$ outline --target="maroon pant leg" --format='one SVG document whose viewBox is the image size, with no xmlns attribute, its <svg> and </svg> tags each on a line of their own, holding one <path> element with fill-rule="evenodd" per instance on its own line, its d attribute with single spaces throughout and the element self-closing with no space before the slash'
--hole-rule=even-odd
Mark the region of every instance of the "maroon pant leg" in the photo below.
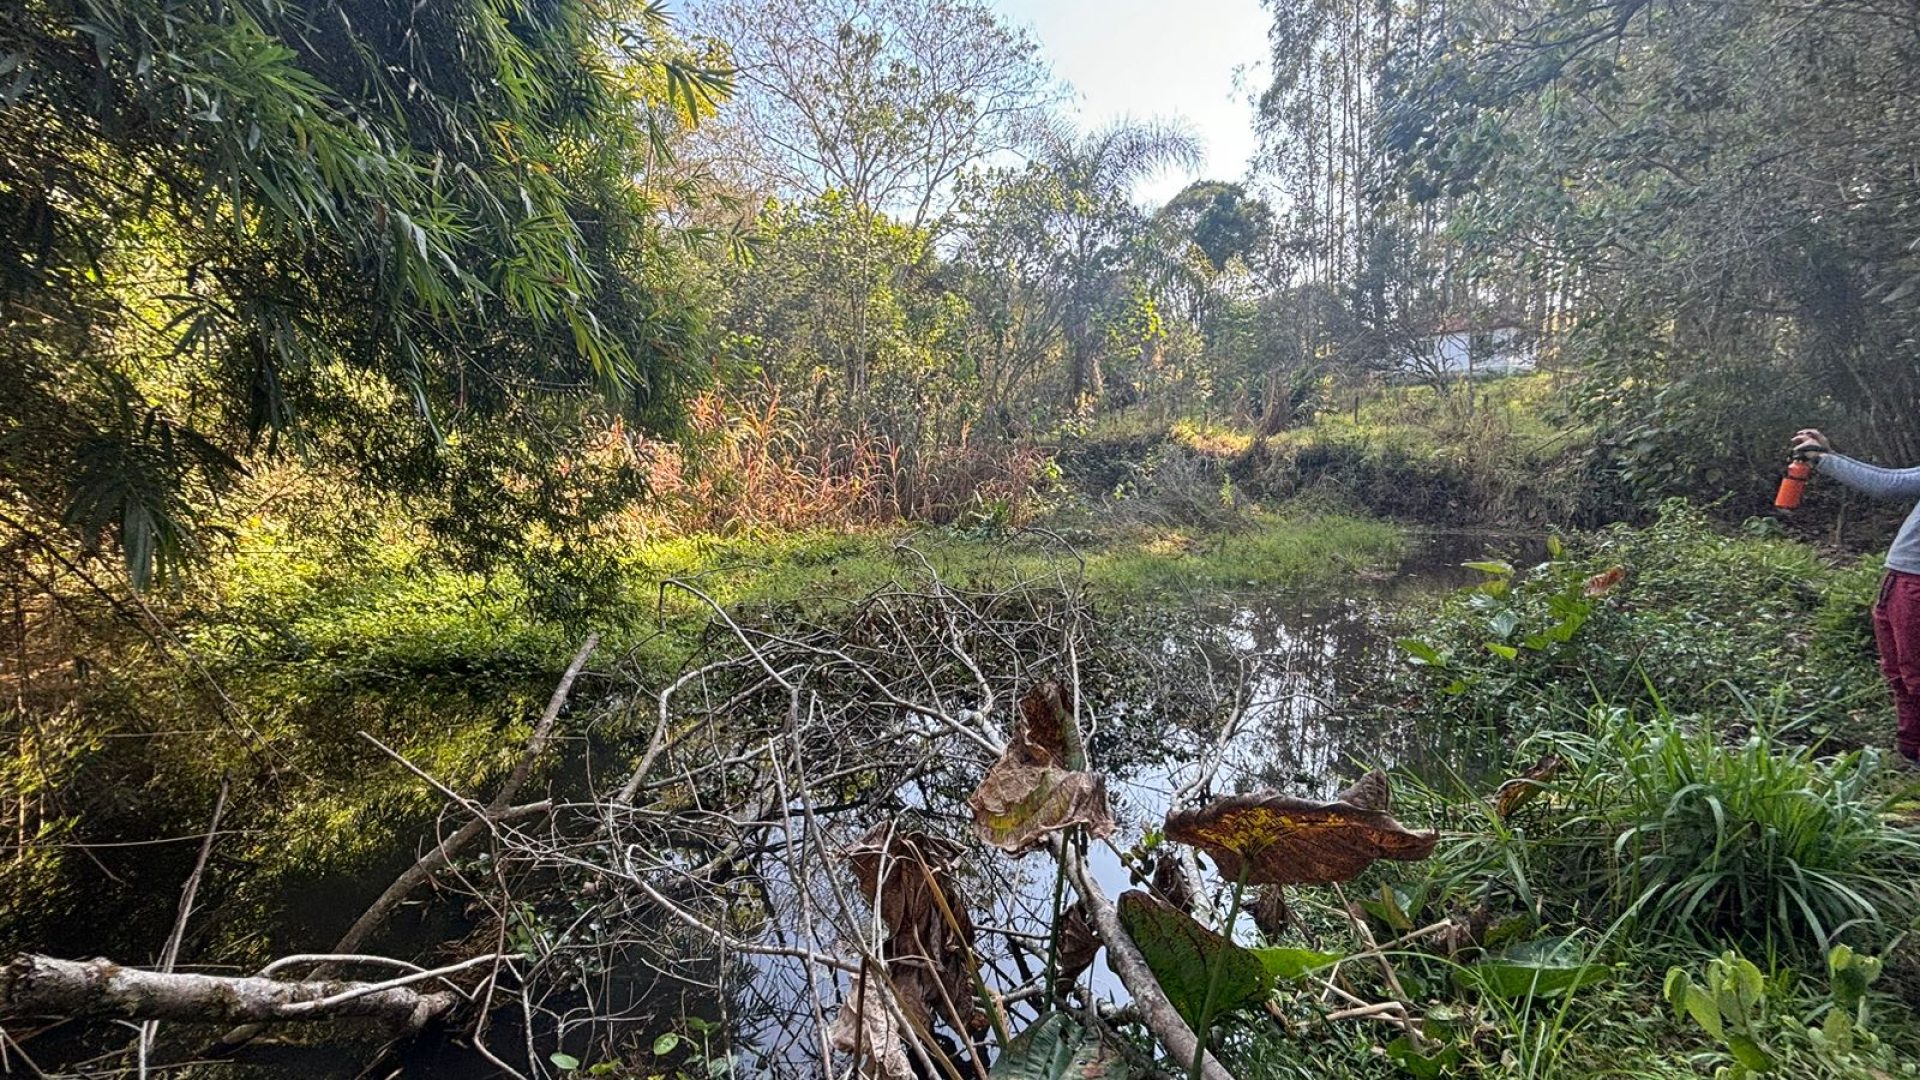
<svg viewBox="0 0 1920 1080">
<path fill-rule="evenodd" d="M 1920 576 L 1895 571 L 1888 574 L 1873 612 L 1874 625 L 1882 670 L 1893 692 L 1898 720 L 1896 744 L 1899 751 L 1908 756 L 1920 755 Z"/>
</svg>

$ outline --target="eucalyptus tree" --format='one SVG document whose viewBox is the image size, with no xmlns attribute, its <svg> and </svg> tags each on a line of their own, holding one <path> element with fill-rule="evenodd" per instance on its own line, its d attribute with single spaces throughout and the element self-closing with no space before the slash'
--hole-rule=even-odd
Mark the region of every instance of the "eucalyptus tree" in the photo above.
<svg viewBox="0 0 1920 1080">
<path fill-rule="evenodd" d="M 51 0 L 6 6 L 0 23 L 0 506 L 12 551 L 37 544 L 62 559 L 115 542 L 136 585 L 175 567 L 201 545 L 221 492 L 254 465 L 290 450 L 380 491 L 430 496 L 443 525 L 476 545 L 523 534 L 526 515 L 566 518 L 587 506 L 544 462 L 556 445 L 579 447 L 596 427 L 589 414 L 616 409 L 638 424 L 670 424 L 702 327 L 701 304 L 676 271 L 676 241 L 658 225 L 662 204 L 700 194 L 646 184 L 671 131 L 709 113 L 728 87 L 725 72 L 673 39 L 659 3 L 571 0 L 507 7 L 478 0 Z"/>
<path fill-rule="evenodd" d="M 1585 369 L 1584 410 L 1602 429 L 1612 463 L 1645 491 L 1746 489 L 1773 467 L 1782 433 L 1819 421 L 1846 430 L 1866 452 L 1912 460 L 1920 451 L 1911 418 L 1920 404 L 1920 185 L 1912 165 L 1920 156 L 1920 17 L 1910 5 L 1873 3 L 1599 3 L 1531 0 L 1521 4 L 1459 3 L 1389 71 L 1380 142 L 1394 155 L 1399 196 L 1414 208 L 1442 207 L 1461 264 L 1484 276 L 1524 280 L 1564 332 L 1564 354 Z"/>
</svg>

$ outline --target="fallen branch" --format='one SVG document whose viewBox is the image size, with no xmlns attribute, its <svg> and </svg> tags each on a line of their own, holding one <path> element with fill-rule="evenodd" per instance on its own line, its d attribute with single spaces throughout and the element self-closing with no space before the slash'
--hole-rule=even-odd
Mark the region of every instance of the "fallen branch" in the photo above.
<svg viewBox="0 0 1920 1080">
<path fill-rule="evenodd" d="M 1075 887 L 1092 917 L 1093 929 L 1108 951 L 1108 964 L 1131 995 L 1142 1022 L 1165 1047 L 1175 1062 L 1192 1062 L 1201 1045 L 1198 1038 L 1168 1000 L 1139 951 L 1121 926 L 1116 908 L 1094 882 L 1083 857 L 1068 844 L 1055 841 L 1055 856 L 1063 859 Z M 1202 1060 L 1202 1076 L 1209 1080 L 1234 1080 L 1232 1075 L 1209 1051 Z"/>
<path fill-rule="evenodd" d="M 551 731 L 577 677 L 599 643 L 598 634 L 590 634 L 564 673 L 516 766 L 481 814 L 475 816 L 408 868 L 368 907 L 331 950 L 337 953 L 357 953 L 362 945 L 405 898 L 451 860 L 454 855 L 493 826 L 502 814 L 510 810 L 513 799 L 530 774 L 534 764 L 550 741 Z"/>
<path fill-rule="evenodd" d="M 106 959 L 75 961 L 25 953 L 15 956 L 0 973 L 0 1016 L 42 1016 L 66 1019 L 106 1018 L 133 1021 L 245 1024 L 354 1018 L 376 1021 L 396 1030 L 415 1031 L 446 1014 L 461 998 L 451 991 L 420 992 L 405 986 L 326 980 L 284 981 L 254 976 L 235 977 L 149 971 L 122 966 Z"/>
</svg>

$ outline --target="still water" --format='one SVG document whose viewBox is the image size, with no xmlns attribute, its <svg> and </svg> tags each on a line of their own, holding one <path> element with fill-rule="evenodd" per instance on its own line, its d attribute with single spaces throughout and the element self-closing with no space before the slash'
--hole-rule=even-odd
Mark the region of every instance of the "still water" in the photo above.
<svg viewBox="0 0 1920 1080">
<path fill-rule="evenodd" d="M 1134 887 L 1118 854 L 1162 823 L 1176 793 L 1203 770 L 1210 770 L 1212 794 L 1268 788 L 1323 799 L 1374 766 L 1410 774 L 1435 785 L 1478 780 L 1490 768 L 1485 737 L 1417 728 L 1388 710 L 1351 708 L 1352 703 L 1402 661 L 1393 641 L 1411 630 L 1408 612 L 1437 595 L 1482 579 L 1460 564 L 1521 547 L 1510 538 L 1445 534 L 1427 537 L 1391 578 L 1361 582 L 1340 597 L 1235 597 L 1200 611 L 1195 640 L 1162 641 L 1167 652 L 1197 647 L 1207 653 L 1206 669 L 1237 689 L 1229 718 L 1201 731 L 1159 720 L 1156 701 L 1110 704 L 1091 718 L 1090 743 L 1105 772 L 1117 829 L 1111 845 L 1093 844 L 1088 853 L 1094 876 L 1110 898 Z M 807 984 L 807 975 L 795 963 L 750 961 L 752 993 L 732 1015 L 738 1075 L 817 1075 L 818 1044 L 809 1005 L 817 992 L 833 1001 L 834 987 Z M 1021 982 L 1010 952 L 1024 933 L 1042 950 L 1055 885 L 1053 861 L 1035 853 L 1020 861 L 1000 859 L 991 879 L 966 884 L 976 915 L 989 982 Z M 1103 956 L 1089 975 L 1094 993 L 1124 999 L 1117 980 L 1106 968 Z M 774 873 L 776 891 L 791 888 Z"/>
</svg>

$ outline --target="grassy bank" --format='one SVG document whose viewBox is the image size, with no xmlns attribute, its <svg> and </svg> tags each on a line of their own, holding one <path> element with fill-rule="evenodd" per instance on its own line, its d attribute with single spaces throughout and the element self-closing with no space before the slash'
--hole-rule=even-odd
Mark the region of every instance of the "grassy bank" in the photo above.
<svg viewBox="0 0 1920 1080">
<path fill-rule="evenodd" d="M 1391 979 L 1375 964 L 1342 967 L 1362 999 L 1400 998 L 1419 1019 L 1417 1041 L 1387 1020 L 1329 1022 L 1324 994 L 1282 982 L 1273 1002 L 1286 1030 L 1251 1019 L 1236 1030 L 1243 1075 L 1308 1079 L 1474 1076 L 1509 1078 L 1768 1076 L 1871 1080 L 1913 1075 L 1920 1052 L 1920 948 L 1920 830 L 1915 827 L 1916 777 L 1891 763 L 1892 713 L 1874 663 L 1868 618 L 1878 561 L 1835 562 L 1763 525 L 1731 531 L 1698 510 L 1670 503 L 1651 526 L 1563 536 L 1537 565 L 1479 564 L 1482 583 L 1403 616 L 1402 665 L 1367 696 L 1399 724 L 1473 727 L 1507 751 L 1509 785 L 1432 770 L 1444 780 L 1424 786 L 1404 777 L 1395 816 L 1442 832 L 1433 857 L 1415 864 L 1380 864 L 1337 896 L 1290 890 L 1296 923 L 1267 944 L 1337 953 L 1361 949 L 1348 923 L 1349 900 L 1375 940 L 1403 939 L 1388 951 Z"/>
<path fill-rule="evenodd" d="M 1182 456 L 1200 461 L 1245 497 L 1273 504 L 1306 498 L 1348 506 L 1368 514 L 1430 525 L 1528 527 L 1595 525 L 1635 510 L 1626 491 L 1606 474 L 1600 458 L 1592 453 L 1592 432 L 1567 415 L 1558 377 L 1543 372 L 1453 386 L 1444 392 L 1431 386 L 1395 385 L 1349 390 L 1324 388 L 1319 408 L 1288 428 L 1259 438 L 1249 423 L 1198 419 L 1159 421 L 1140 416 L 1110 418 L 1094 428 L 1067 433 L 1058 450 L 1063 471 L 1079 486 L 1094 492 L 1122 492 Z"/>
</svg>

